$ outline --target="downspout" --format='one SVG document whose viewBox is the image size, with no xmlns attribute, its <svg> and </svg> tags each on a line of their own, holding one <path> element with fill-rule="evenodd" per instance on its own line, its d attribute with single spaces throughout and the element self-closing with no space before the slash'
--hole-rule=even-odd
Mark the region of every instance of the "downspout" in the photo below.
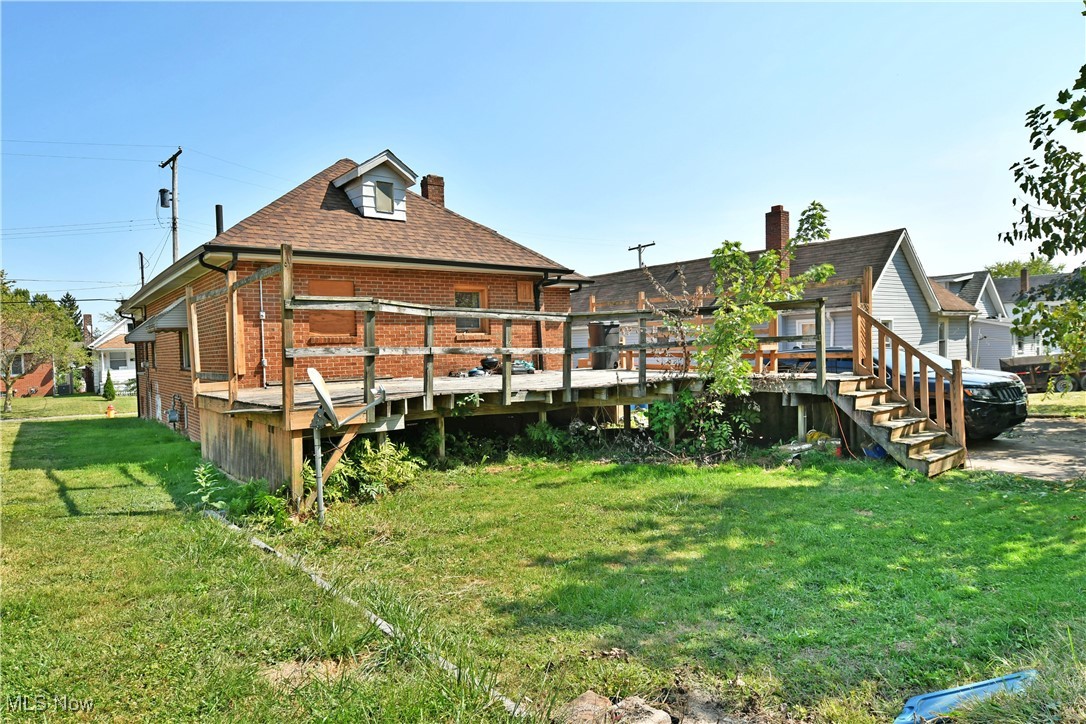
<svg viewBox="0 0 1086 724">
<path fill-rule="evenodd" d="M 544 272 L 544 277 L 533 284 L 534 310 L 538 312 L 542 311 L 542 291 L 544 287 L 551 286 L 561 283 L 561 277 L 553 279 L 549 279 L 549 273 Z M 536 320 L 536 347 L 543 347 L 543 322 Z M 545 356 L 541 353 L 537 355 L 537 364 L 536 366 L 538 370 L 545 370 Z M 576 289 L 572 290 L 571 293 L 575 293 L 581 290 L 583 286 L 583 282 L 579 282 Z"/>
<path fill-rule="evenodd" d="M 265 351 L 265 324 L 266 314 L 264 305 L 263 280 L 260 278 L 259 283 L 260 309 L 259 313 L 260 327 L 260 345 L 261 355 L 260 363 L 261 369 L 262 387 L 267 388 L 267 361 Z"/>
</svg>

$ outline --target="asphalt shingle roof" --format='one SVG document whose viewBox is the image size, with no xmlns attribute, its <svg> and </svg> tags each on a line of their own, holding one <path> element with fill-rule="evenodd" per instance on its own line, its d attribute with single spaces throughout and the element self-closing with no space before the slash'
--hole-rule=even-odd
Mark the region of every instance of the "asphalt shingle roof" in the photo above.
<svg viewBox="0 0 1086 724">
<path fill-rule="evenodd" d="M 930 278 L 934 282 L 947 286 L 954 293 L 972 305 L 976 305 L 984 288 L 986 279 L 990 275 L 986 269 L 980 271 L 957 274 L 935 276 Z M 959 279 L 967 276 L 971 277 L 963 283 L 959 289 L 954 289 L 952 285 L 954 279 Z"/>
<path fill-rule="evenodd" d="M 828 307 L 848 306 L 851 302 L 851 294 L 861 288 L 864 267 L 872 266 L 876 283 L 905 229 L 894 229 L 886 232 L 806 244 L 798 247 L 791 268 L 793 273 L 801 273 L 816 265 L 828 263 L 834 265 L 835 273 L 827 282 L 808 286 L 804 295 L 805 299 L 826 298 Z M 598 309 L 634 309 L 640 290 L 650 298 L 660 296 L 639 267 L 612 273 L 594 275 L 595 284 L 572 295 L 573 311 L 587 311 L 589 295 L 595 295 Z M 693 292 L 698 285 L 709 291 L 713 283 L 710 256 L 686 261 L 648 266 L 655 278 L 674 294 L 681 293 L 676 267 L 680 264 L 684 268 L 688 291 Z M 748 252 L 757 257 L 761 250 Z"/>
<path fill-rule="evenodd" d="M 219 235 L 210 243 L 217 246 L 277 249 L 283 243 L 291 243 L 295 250 L 387 257 L 391 261 L 409 259 L 441 262 L 472 263 L 568 273 L 568 268 L 490 229 L 410 191 L 406 194 L 406 221 L 363 218 L 344 191 L 333 186 L 332 181 L 359 165 L 350 159 L 342 159 Z"/>
<path fill-rule="evenodd" d="M 934 278 L 928 278 L 932 282 L 931 286 L 942 310 L 950 312 L 978 312 L 975 306 L 956 294 L 947 289 Z"/>
<path fill-rule="evenodd" d="M 1000 277 L 993 280 L 999 295 L 1005 305 L 1013 306 L 1020 296 L 1020 277 Z M 1063 277 L 1064 273 L 1036 275 L 1030 277 L 1030 290 L 1055 282 Z"/>
</svg>

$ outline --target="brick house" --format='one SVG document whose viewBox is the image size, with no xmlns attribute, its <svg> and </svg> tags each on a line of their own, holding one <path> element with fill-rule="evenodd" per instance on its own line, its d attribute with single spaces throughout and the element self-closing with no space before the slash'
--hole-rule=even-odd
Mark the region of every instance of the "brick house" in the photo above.
<svg viewBox="0 0 1086 724">
<path fill-rule="evenodd" d="M 293 286 L 298 294 L 335 297 L 368 297 L 450 307 L 569 311 L 571 291 L 586 281 L 570 269 L 446 208 L 444 178 L 430 174 L 421 179 L 421 195 L 412 191 L 418 176 L 388 150 L 360 164 L 348 159 L 338 161 L 252 215 L 185 255 L 150 281 L 121 306 L 136 321 L 126 340 L 134 345 L 139 415 L 175 426 L 208 449 L 208 440 L 202 434 L 202 412 L 210 408 L 201 401 L 200 386 L 231 378 L 242 391 L 283 384 L 281 273 L 277 273 L 238 289 L 232 317 L 226 295 L 194 302 L 198 349 L 193 347 L 186 297 L 222 287 L 228 278 L 244 278 L 279 263 L 283 243 L 293 247 Z M 294 342 L 308 347 L 361 345 L 364 315 L 354 311 L 298 311 L 293 317 Z M 502 327 L 477 318 L 441 319 L 434 328 L 434 344 L 449 346 L 497 345 Z M 383 347 L 422 344 L 420 326 L 394 314 L 378 318 L 377 343 Z M 310 357 L 304 365 L 315 367 L 329 380 L 355 380 L 363 377 L 363 359 L 336 355 Z M 517 327 L 514 345 L 557 348 L 563 342 L 559 324 L 542 323 Z M 376 360 L 377 377 L 419 377 L 422 373 L 420 357 L 382 356 Z M 435 358 L 435 374 L 444 375 L 477 366 L 479 356 L 447 354 Z M 555 365 L 549 354 L 536 362 L 538 366 Z M 200 374 L 192 373 L 192 359 L 198 354 Z"/>
</svg>

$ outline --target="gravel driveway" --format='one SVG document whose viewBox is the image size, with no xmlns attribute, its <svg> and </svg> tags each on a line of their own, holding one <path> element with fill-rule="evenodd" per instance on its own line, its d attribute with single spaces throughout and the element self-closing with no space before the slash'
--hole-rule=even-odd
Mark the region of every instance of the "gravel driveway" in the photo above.
<svg viewBox="0 0 1086 724">
<path fill-rule="evenodd" d="M 990 441 L 971 443 L 968 448 L 967 468 L 1019 474 L 1041 479 L 1061 481 L 1086 477 L 1086 420 L 1070 418 L 1030 418 L 1024 423 Z"/>
</svg>

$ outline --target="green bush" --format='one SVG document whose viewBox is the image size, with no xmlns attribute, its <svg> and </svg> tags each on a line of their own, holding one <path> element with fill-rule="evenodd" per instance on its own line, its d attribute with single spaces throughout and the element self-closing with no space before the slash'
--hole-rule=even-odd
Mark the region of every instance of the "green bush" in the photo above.
<svg viewBox="0 0 1086 724">
<path fill-rule="evenodd" d="M 111 373 L 107 371 L 107 377 L 103 387 L 102 396 L 105 400 L 110 401 L 114 400 L 117 395 L 115 387 L 111 377 Z"/>
<path fill-rule="evenodd" d="M 415 480 L 424 462 L 411 456 L 411 452 L 406 445 L 397 445 L 386 440 L 383 444 L 375 448 L 369 439 L 361 439 L 349 448 L 324 486 L 326 503 L 353 497 L 367 502 L 406 486 Z"/>
<path fill-rule="evenodd" d="M 696 395 L 689 390 L 683 390 L 672 400 L 652 403 L 648 410 L 649 427 L 656 442 L 661 445 L 670 445 L 669 435 L 673 428 L 675 436 L 674 448 L 681 452 L 698 456 L 731 457 L 739 453 L 743 445 L 753 434 L 752 426 L 759 420 L 759 412 L 756 404 L 748 397 L 723 397 L 708 388 Z"/>
<path fill-rule="evenodd" d="M 520 439 L 520 446 L 524 453 L 547 456 L 565 456 L 572 452 L 576 445 L 576 441 L 571 433 L 567 430 L 555 427 L 546 422 L 540 422 L 527 426 L 524 437 Z"/>
<path fill-rule="evenodd" d="M 252 523 L 280 528 L 284 526 L 288 518 L 287 500 L 271 493 L 265 480 L 252 480 L 245 484 L 235 484 L 225 480 L 211 462 L 203 462 L 194 469 L 194 489 L 187 494 L 198 507 L 225 512 L 234 521 Z"/>
</svg>

